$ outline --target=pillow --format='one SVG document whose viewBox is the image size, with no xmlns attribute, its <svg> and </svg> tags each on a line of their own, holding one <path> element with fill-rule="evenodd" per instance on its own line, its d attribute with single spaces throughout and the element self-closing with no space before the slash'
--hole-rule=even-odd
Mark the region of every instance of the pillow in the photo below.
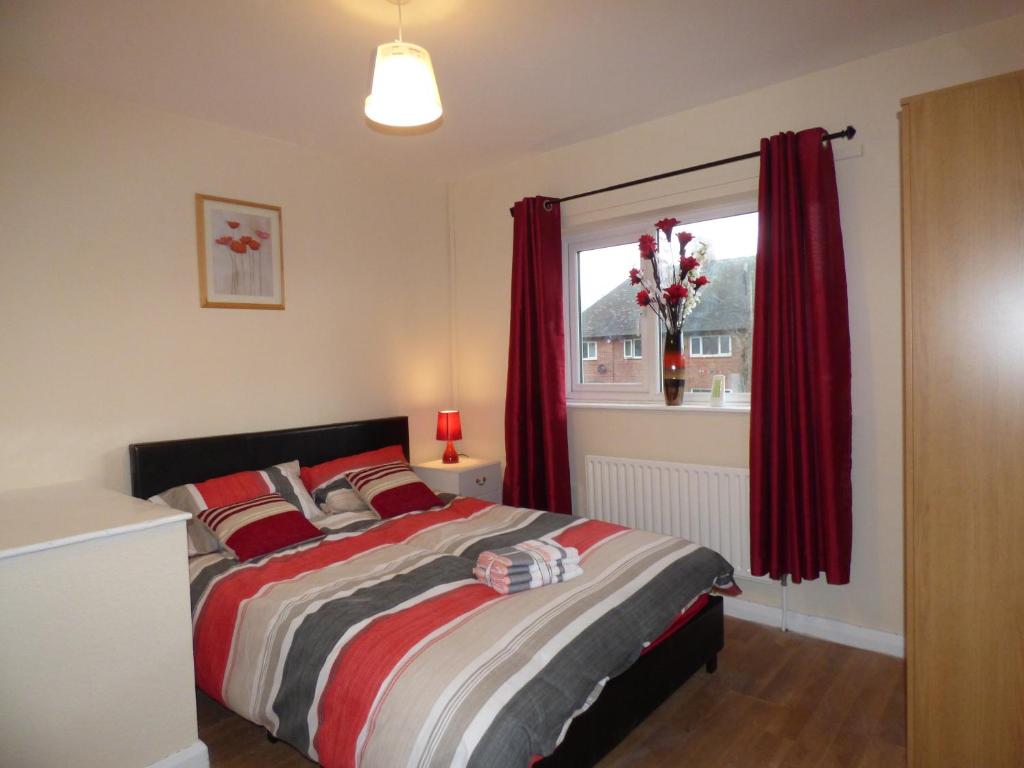
<svg viewBox="0 0 1024 768">
<path fill-rule="evenodd" d="M 395 445 L 384 448 L 339 458 L 310 467 L 301 468 L 301 478 L 312 497 L 313 503 L 327 515 L 365 511 L 369 510 L 368 505 L 353 488 L 345 474 L 349 470 L 395 461 L 404 462 L 406 457 L 401 446 Z"/>
<path fill-rule="evenodd" d="M 271 493 L 237 503 L 209 508 L 198 513 L 198 518 L 218 539 L 226 551 L 242 562 L 294 545 L 322 537 L 322 533 L 295 507 L 277 493 Z"/>
<path fill-rule="evenodd" d="M 351 484 L 368 505 L 379 514 L 383 520 L 408 512 L 422 510 L 442 505 L 441 500 L 427 487 L 404 461 L 395 461 L 348 471 L 346 475 Z"/>
<path fill-rule="evenodd" d="M 241 502 L 272 492 L 277 493 L 299 510 L 309 519 L 320 517 L 320 513 L 300 480 L 300 469 L 297 460 L 276 465 L 261 471 L 245 471 L 219 477 L 197 483 L 178 486 L 151 497 L 149 501 L 193 514 L 193 518 L 187 525 L 189 557 L 214 552 L 220 548 L 220 542 L 210 531 L 194 519 L 198 513 L 208 508 Z"/>
</svg>

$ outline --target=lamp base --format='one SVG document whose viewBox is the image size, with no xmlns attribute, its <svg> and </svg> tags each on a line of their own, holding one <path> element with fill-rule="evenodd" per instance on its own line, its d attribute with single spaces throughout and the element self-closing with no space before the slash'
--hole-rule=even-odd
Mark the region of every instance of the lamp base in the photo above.
<svg viewBox="0 0 1024 768">
<path fill-rule="evenodd" d="M 453 441 L 449 440 L 442 458 L 443 463 L 448 464 L 459 463 L 459 456 L 454 446 Z"/>
</svg>

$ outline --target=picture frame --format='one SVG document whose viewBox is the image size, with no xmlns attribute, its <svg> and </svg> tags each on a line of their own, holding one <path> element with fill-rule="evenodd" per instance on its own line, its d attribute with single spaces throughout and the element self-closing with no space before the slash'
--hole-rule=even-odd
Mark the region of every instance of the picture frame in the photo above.
<svg viewBox="0 0 1024 768">
<path fill-rule="evenodd" d="M 197 193 L 195 197 L 200 298 L 200 306 L 204 308 L 263 309 L 284 310 L 284 283 L 282 209 L 278 206 Z"/>
</svg>

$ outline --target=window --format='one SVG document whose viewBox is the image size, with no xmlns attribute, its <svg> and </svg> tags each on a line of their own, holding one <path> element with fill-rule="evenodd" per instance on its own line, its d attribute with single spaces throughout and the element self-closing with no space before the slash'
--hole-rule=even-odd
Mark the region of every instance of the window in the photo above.
<svg viewBox="0 0 1024 768">
<path fill-rule="evenodd" d="M 640 338 L 643 318 L 640 307 L 632 300 L 628 280 L 623 279 L 639 261 L 635 243 L 625 242 L 603 247 L 591 248 L 578 252 L 578 297 L 573 303 L 579 308 L 575 326 L 582 354 L 580 361 L 572 367 L 577 381 L 583 384 L 622 389 L 633 389 L 646 384 L 644 371 L 633 364 L 626 365 L 616 349 L 623 338 Z M 611 350 L 598 361 L 598 347 L 611 342 Z M 592 347 L 593 357 L 588 356 Z"/>
<path fill-rule="evenodd" d="M 707 336 L 690 336 L 689 341 L 689 349 L 691 357 L 732 357 L 732 337 L 725 335 L 709 335 Z"/>
<path fill-rule="evenodd" d="M 683 222 L 676 231 L 689 231 L 709 246 L 704 272 L 710 281 L 683 328 L 687 354 L 686 402 L 706 402 L 714 375 L 724 374 L 732 402 L 749 399 L 754 281 L 757 237 L 757 216 L 753 200 L 695 207 L 686 210 L 656 211 L 607 228 L 588 224 L 587 232 L 566 234 L 564 259 L 566 300 L 568 398 L 576 400 L 662 403 L 660 353 L 643 356 L 644 347 L 661 350 L 662 332 L 653 313 L 636 305 L 637 288 L 627 279 L 631 268 L 650 269 L 640 263 L 637 239 L 642 232 L 653 233 L 653 222 L 664 216 L 674 216 Z M 664 236 L 659 234 L 662 249 L 667 248 Z"/>
</svg>

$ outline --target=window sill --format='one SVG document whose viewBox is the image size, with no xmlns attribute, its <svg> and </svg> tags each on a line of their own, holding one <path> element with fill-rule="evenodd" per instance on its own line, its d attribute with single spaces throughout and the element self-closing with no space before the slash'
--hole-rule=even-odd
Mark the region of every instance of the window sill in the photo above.
<svg viewBox="0 0 1024 768">
<path fill-rule="evenodd" d="M 712 406 L 706 403 L 685 403 L 679 406 L 670 406 L 658 403 L 603 402 L 567 400 L 567 407 L 575 409 L 598 409 L 684 413 L 724 413 L 749 415 L 750 409 L 750 403 L 733 403 L 722 406 Z"/>
</svg>

